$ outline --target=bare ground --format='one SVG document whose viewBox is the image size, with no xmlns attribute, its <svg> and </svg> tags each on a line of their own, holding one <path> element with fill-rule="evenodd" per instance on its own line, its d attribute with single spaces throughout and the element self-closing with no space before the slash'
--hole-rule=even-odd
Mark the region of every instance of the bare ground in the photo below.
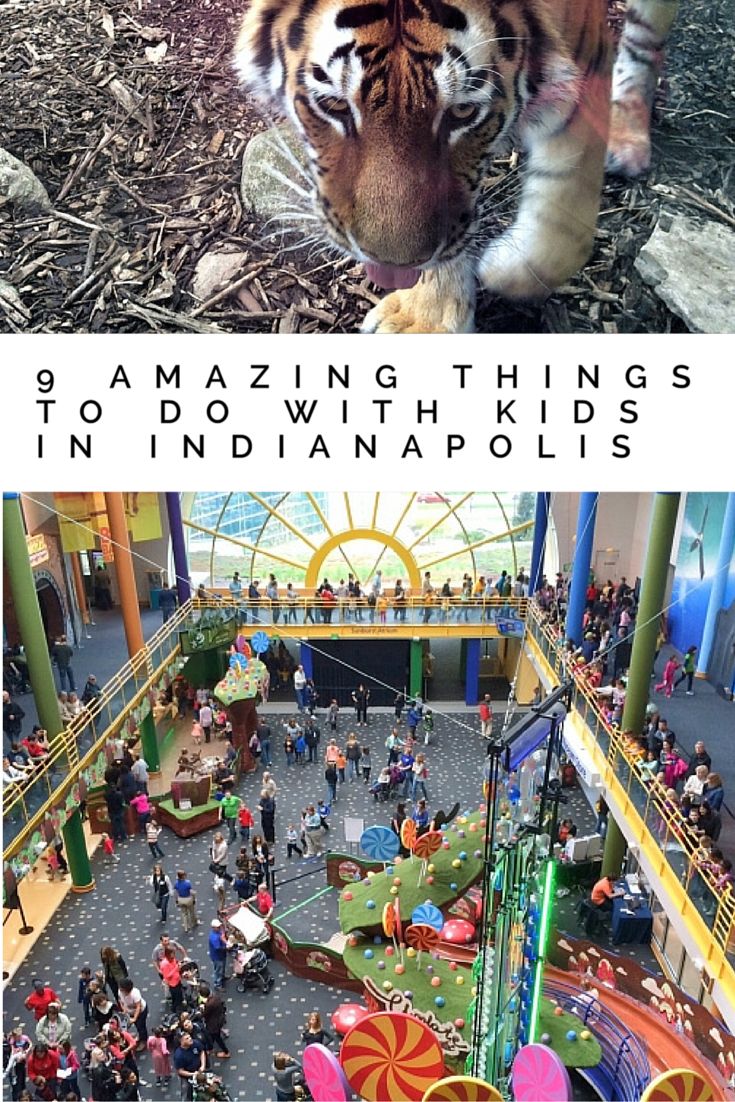
<svg viewBox="0 0 735 1102">
<path fill-rule="evenodd" d="M 28 165 L 47 187 L 55 211 L 36 217 L 18 216 L 0 200 L 0 275 L 19 291 L 23 310 L 9 309 L 0 294 L 0 329 L 42 332 L 238 331 L 310 332 L 353 331 L 378 295 L 356 263 L 305 251 L 284 252 L 281 243 L 243 212 L 239 194 L 241 156 L 250 136 L 265 125 L 237 89 L 230 62 L 234 31 L 243 4 L 234 0 L 104 0 L 0 0 L 0 144 Z M 685 329 L 635 273 L 634 260 L 663 210 L 735 224 L 732 201 L 733 139 L 733 0 L 691 0 L 683 4 L 670 50 L 656 118 L 654 167 L 647 179 L 633 183 L 611 180 L 606 184 L 595 252 L 584 271 L 540 308 L 519 308 L 484 296 L 478 310 L 478 329 L 487 332 L 665 332 Z M 226 291 L 202 303 L 190 290 L 196 264 L 206 252 L 228 246 L 244 253 Z M 619 17 L 620 0 L 611 0 L 612 19 Z"/>
</svg>

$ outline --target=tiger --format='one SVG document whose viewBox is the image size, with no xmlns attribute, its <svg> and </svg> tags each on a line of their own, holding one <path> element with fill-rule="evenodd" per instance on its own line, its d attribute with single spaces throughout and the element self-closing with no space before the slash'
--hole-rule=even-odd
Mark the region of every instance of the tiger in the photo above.
<svg viewBox="0 0 735 1102">
<path fill-rule="evenodd" d="M 650 160 L 650 115 L 661 55 L 679 0 L 630 0 L 615 60 L 604 0 L 252 0 L 240 24 L 233 60 L 241 81 L 256 98 L 287 117 L 303 148 L 307 186 L 303 189 L 327 239 L 341 252 L 363 263 L 370 281 L 389 292 L 365 317 L 363 332 L 456 333 L 473 330 L 477 286 L 513 300 L 540 301 L 577 271 L 590 256 L 606 167 L 629 176 L 645 172 Z M 478 199 L 491 159 L 508 148 L 521 151 L 521 182 L 514 219 L 483 240 L 478 231 Z"/>
</svg>

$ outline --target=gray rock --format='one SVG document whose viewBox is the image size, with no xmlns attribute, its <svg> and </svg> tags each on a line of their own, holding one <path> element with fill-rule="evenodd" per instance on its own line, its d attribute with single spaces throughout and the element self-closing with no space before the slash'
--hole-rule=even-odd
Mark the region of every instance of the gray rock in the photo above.
<svg viewBox="0 0 735 1102">
<path fill-rule="evenodd" d="M 45 187 L 30 169 L 9 152 L 0 147 L 0 195 L 6 198 L 19 209 L 31 211 L 41 209 L 50 209 L 52 205 Z"/>
<path fill-rule="evenodd" d="M 18 328 L 25 328 L 30 320 L 30 313 L 24 305 L 16 288 L 5 280 L 0 278 L 0 320 L 3 314 Z"/>
<path fill-rule="evenodd" d="M 304 168 L 305 160 L 303 143 L 290 127 L 282 125 L 254 135 L 248 143 L 243 154 L 241 193 L 245 210 L 262 219 L 272 218 L 289 210 L 309 211 L 310 207 L 309 199 L 299 192 L 312 190 Z"/>
<path fill-rule="evenodd" d="M 713 221 L 701 222 L 678 216 L 664 220 L 663 216 L 634 264 L 644 280 L 675 314 L 681 317 L 690 331 L 714 334 L 735 332 L 735 233 L 727 227 Z"/>
<path fill-rule="evenodd" d="M 201 257 L 196 266 L 191 286 L 191 291 L 200 301 L 204 302 L 223 288 L 235 278 L 248 260 L 249 253 L 239 250 L 212 250 Z"/>
</svg>

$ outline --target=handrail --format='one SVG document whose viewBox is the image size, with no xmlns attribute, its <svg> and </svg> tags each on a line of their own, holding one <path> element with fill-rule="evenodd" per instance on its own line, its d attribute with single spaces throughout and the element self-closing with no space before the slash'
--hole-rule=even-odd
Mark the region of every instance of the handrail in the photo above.
<svg viewBox="0 0 735 1102">
<path fill-rule="evenodd" d="M 639 814 L 650 837 L 659 850 L 661 857 L 679 882 L 688 889 L 695 873 L 715 902 L 716 909 L 712 919 L 711 936 L 717 947 L 726 953 L 735 939 L 735 895 L 730 884 L 723 891 L 711 870 L 697 862 L 698 845 L 695 838 L 667 801 L 666 789 L 653 778 L 648 784 L 641 777 L 638 766 L 638 756 L 633 750 L 629 735 L 607 720 L 602 712 L 600 700 L 585 680 L 581 670 L 565 670 L 563 658 L 563 636 L 554 632 L 543 620 L 543 615 L 536 602 L 530 602 L 526 626 L 559 679 L 571 677 L 573 681 L 572 706 L 579 714 L 616 777 L 624 784 L 626 795 Z M 671 862 L 672 852 L 681 855 L 684 867 L 680 870 Z M 638 803 L 644 807 L 641 813 Z"/>
</svg>

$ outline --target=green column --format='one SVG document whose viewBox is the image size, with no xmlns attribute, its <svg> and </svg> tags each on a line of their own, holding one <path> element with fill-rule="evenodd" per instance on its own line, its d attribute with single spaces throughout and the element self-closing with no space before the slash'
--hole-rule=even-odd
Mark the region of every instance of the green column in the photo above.
<svg viewBox="0 0 735 1102">
<path fill-rule="evenodd" d="M 29 677 L 40 722 L 51 740 L 63 730 L 47 641 L 37 596 L 34 578 L 28 555 L 25 529 L 19 494 L 3 494 L 3 550 L 13 605 L 27 659 Z"/>
<path fill-rule="evenodd" d="M 617 878 L 621 872 L 627 844 L 625 838 L 611 812 L 608 817 L 608 826 L 605 841 L 601 872 L 602 877 L 609 874 Z"/>
<path fill-rule="evenodd" d="M 622 730 L 631 730 L 638 734 L 643 728 L 650 689 L 650 676 L 653 666 L 661 612 L 664 602 L 672 547 L 680 499 L 680 493 L 657 493 L 655 497 L 641 587 L 639 607 L 636 618 L 625 704 L 622 719 Z"/>
<path fill-rule="evenodd" d="M 72 893 L 83 893 L 93 890 L 96 885 L 92 874 L 82 822 L 80 814 L 77 809 L 68 820 L 62 831 L 65 848 L 65 853 L 70 869 L 72 880 Z"/>
<path fill-rule="evenodd" d="M 413 639 L 410 644 L 409 690 L 409 695 L 413 697 L 422 693 L 423 681 L 423 648 L 421 640 Z"/>
<path fill-rule="evenodd" d="M 160 773 L 160 757 L 155 724 L 153 714 L 149 713 L 142 721 L 139 728 L 140 734 L 142 756 L 147 764 L 151 774 L 155 775 Z"/>
<path fill-rule="evenodd" d="M 650 676 L 653 666 L 661 612 L 664 602 L 670 559 L 680 499 L 680 493 L 657 493 L 655 497 L 641 587 L 640 600 L 636 619 L 624 710 L 621 725 L 623 730 L 642 731 L 650 692 Z M 610 872 L 617 874 L 620 870 L 625 847 L 623 835 L 610 815 L 603 857 L 603 873 Z"/>
</svg>

